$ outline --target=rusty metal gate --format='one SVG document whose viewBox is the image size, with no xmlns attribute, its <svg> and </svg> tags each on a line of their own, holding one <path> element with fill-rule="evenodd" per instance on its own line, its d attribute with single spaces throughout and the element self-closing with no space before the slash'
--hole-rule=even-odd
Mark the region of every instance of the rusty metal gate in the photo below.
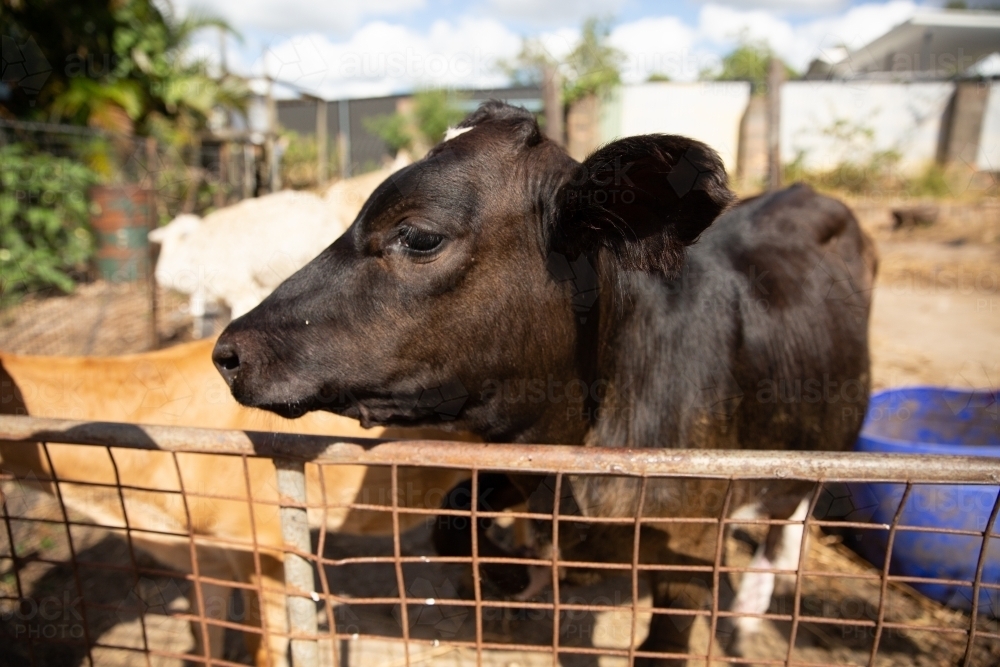
<svg viewBox="0 0 1000 667">
<path fill-rule="evenodd" d="M 651 658 L 689 660 L 689 664 L 866 665 L 1000 664 L 1000 584 L 983 579 L 987 561 L 1000 553 L 996 523 L 1000 500 L 1000 461 L 988 458 L 853 454 L 601 449 L 561 446 L 497 445 L 421 441 L 385 442 L 267 433 L 0 417 L 3 517 L 0 548 L 0 664 L 73 665 L 257 664 L 330 665 L 627 665 Z M 544 474 L 553 498 L 563 498 L 571 485 L 594 476 L 618 479 L 621 488 L 637 490 L 635 507 L 584 507 L 568 516 L 555 501 L 551 513 L 516 507 L 490 512 L 472 502 L 468 509 L 441 509 L 453 482 L 471 478 L 470 498 L 481 498 L 480 473 Z M 948 533 L 970 547 L 973 574 L 926 577 L 894 573 L 893 542 L 908 533 Z M 903 509 L 924 488 L 954 489 L 957 483 L 991 489 L 991 505 L 957 508 L 976 513 L 980 530 L 949 530 L 912 524 Z M 779 520 L 736 513 L 742 485 L 792 481 L 812 482 L 804 517 Z M 484 554 L 479 531 L 471 530 L 471 555 L 439 557 L 429 545 L 428 523 L 477 526 L 491 518 L 496 540 L 512 544 L 506 556 Z M 698 531 L 713 536 L 707 563 L 653 562 L 639 555 L 651 526 L 682 540 Z M 801 526 L 801 552 L 793 567 L 752 568 L 747 562 L 769 526 Z M 696 501 L 712 512 L 642 514 L 644 500 L 663 479 L 677 485 L 707 479 Z M 762 572 L 785 576 L 766 610 L 750 614 L 731 610 L 731 580 Z M 524 601 L 502 593 L 481 572 L 489 566 L 529 566 L 549 584 Z M 628 557 L 570 560 L 557 549 L 530 551 L 516 537 L 538 533 L 541 525 L 556 545 L 571 529 L 598 554 L 614 550 Z M 652 606 L 646 575 L 661 573 L 704 589 L 703 603 L 690 599 L 666 608 Z M 692 632 L 687 653 L 649 653 L 641 641 L 656 617 Z M 756 619 L 760 628 L 741 655 L 726 650 L 720 634 L 739 617 Z M 888 521 L 858 503 L 856 489 L 876 482 L 894 490 Z M 879 567 L 870 566 L 844 545 L 876 532 L 885 548 Z M 950 587 L 966 612 L 932 602 L 913 589 L 927 584 Z M 601 527 L 618 526 L 626 537 L 611 545 Z"/>
</svg>

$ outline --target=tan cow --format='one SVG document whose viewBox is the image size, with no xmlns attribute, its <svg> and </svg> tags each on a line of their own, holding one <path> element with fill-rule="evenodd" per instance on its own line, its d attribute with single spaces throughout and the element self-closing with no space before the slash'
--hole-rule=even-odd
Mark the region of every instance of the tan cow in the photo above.
<svg viewBox="0 0 1000 667">
<path fill-rule="evenodd" d="M 198 575 L 252 584 L 265 590 L 262 602 L 249 593 L 246 609 L 262 609 L 269 629 L 283 631 L 287 625 L 284 605 L 280 523 L 275 502 L 277 498 L 274 466 L 269 459 L 248 459 L 249 485 L 254 501 L 252 523 L 242 459 L 238 457 L 190 454 L 173 455 L 163 452 L 52 444 L 47 447 L 67 507 L 88 515 L 104 526 L 132 529 L 133 542 L 170 567 L 189 574 L 193 570 L 184 503 L 177 490 L 229 498 L 187 497 L 193 533 L 198 536 Z M 363 429 L 356 421 L 326 413 L 312 413 L 294 422 L 237 405 L 210 359 L 214 341 L 201 341 L 155 352 L 110 358 L 41 357 L 0 354 L 0 413 L 76 419 L 365 437 L 401 438 L 438 435 L 397 429 Z M 360 502 L 391 505 L 390 470 L 383 467 L 325 466 L 323 479 L 328 506 Z M 400 504 L 437 508 L 444 493 L 462 478 L 455 471 L 399 469 Z M 0 444 L 0 468 L 23 478 L 44 480 L 38 484 L 51 492 L 49 461 L 41 447 Z M 390 512 L 354 512 L 332 506 L 325 514 L 328 529 L 358 533 L 392 533 Z M 225 585 L 203 584 L 200 593 L 192 586 L 191 609 L 224 618 L 231 589 Z M 271 637 L 268 648 L 257 633 L 247 632 L 247 641 L 259 664 L 284 665 L 287 639 Z M 209 624 L 206 637 L 198 624 L 193 628 L 199 653 L 206 639 L 212 656 L 221 656 L 223 627 Z M 306 466 L 310 502 L 320 504 L 318 466 Z M 422 521 L 419 515 L 399 514 L 403 531 Z M 124 490 L 125 517 L 115 484 L 117 479 L 131 488 Z M 251 549 L 254 530 L 260 549 L 259 570 Z M 322 521 L 318 511 L 309 513 L 313 527 Z M 110 486 L 88 486 L 80 482 L 106 484 Z"/>
</svg>

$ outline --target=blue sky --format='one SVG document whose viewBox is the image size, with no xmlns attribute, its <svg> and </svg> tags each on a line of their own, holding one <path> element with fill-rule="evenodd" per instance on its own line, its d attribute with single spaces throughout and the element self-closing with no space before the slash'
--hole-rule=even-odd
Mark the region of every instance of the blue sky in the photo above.
<svg viewBox="0 0 1000 667">
<path fill-rule="evenodd" d="M 624 75 L 626 82 L 643 81 L 651 72 L 662 72 L 677 80 L 694 80 L 702 69 L 711 69 L 742 37 L 769 43 L 790 65 L 803 70 L 814 57 L 835 58 L 841 45 L 857 49 L 918 11 L 939 7 L 940 1 L 892 0 L 883 3 L 840 0 L 680 0 L 671 3 L 646 0 L 383 0 L 348 1 L 284 0 L 173 0 L 179 12 L 202 10 L 224 17 L 245 37 L 241 43 L 231 39 L 227 42 L 228 66 L 244 74 L 269 74 L 332 99 L 383 95 L 430 86 L 476 87 L 505 85 L 506 79 L 496 63 L 517 53 L 523 37 L 537 37 L 557 59 L 574 45 L 582 19 L 591 15 L 613 16 L 615 20 L 611 41 L 629 56 Z M 204 33 L 198 40 L 197 52 L 213 60 L 219 56 L 218 36 Z"/>
</svg>

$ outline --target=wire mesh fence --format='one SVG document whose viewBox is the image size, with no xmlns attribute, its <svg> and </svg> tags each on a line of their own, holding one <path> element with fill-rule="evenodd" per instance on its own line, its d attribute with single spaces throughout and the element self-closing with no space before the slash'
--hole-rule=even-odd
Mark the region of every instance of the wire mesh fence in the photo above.
<svg viewBox="0 0 1000 667">
<path fill-rule="evenodd" d="M 261 149 L 253 144 L 245 133 L 206 134 L 184 146 L 177 147 L 158 142 L 154 138 L 119 135 L 88 127 L 0 119 L 0 146 L 21 146 L 31 154 L 46 154 L 75 161 L 88 167 L 105 183 L 130 184 L 138 185 L 156 194 L 153 204 L 157 223 L 165 223 L 180 213 L 203 213 L 256 195 L 262 186 Z"/>
<path fill-rule="evenodd" d="M 1000 657 L 1000 532 L 1000 462 L 991 458 L 812 453 L 597 449 L 580 447 L 348 440 L 327 437 L 0 417 L 3 517 L 0 535 L 0 634 L 9 664 L 76 664 L 511 665 L 743 664 L 806 665 L 995 665 Z M 951 539 L 944 555 L 972 565 L 916 575 L 899 566 L 900 547 L 913 534 Z M 781 486 L 803 490 L 800 511 L 768 516 L 745 512 L 747 501 L 768 497 Z M 928 508 L 973 515 L 975 530 L 940 528 L 917 519 Z M 760 560 L 773 533 L 794 546 L 795 559 Z M 875 540 L 882 560 L 870 566 L 846 546 Z M 957 484 L 984 490 L 989 502 L 956 503 Z M 948 607 L 922 596 L 934 586 L 948 590 Z M 597 479 L 607 495 L 588 502 L 585 488 Z"/>
<path fill-rule="evenodd" d="M 144 351 L 186 336 L 191 322 L 183 300 L 153 284 L 154 250 L 147 241 L 146 232 L 182 213 L 205 213 L 256 195 L 259 188 L 260 151 L 245 134 L 207 135 L 179 149 L 148 138 L 116 135 L 86 127 L 15 121 L 0 119 L 0 152 L 4 156 L 8 237 L 0 254 L 0 332 L 5 350 L 31 354 L 115 354 Z M 61 235 L 29 221 L 49 215 L 63 231 Z M 66 273 L 65 281 L 51 278 L 55 271 Z M 75 284 L 73 294 L 63 293 Z"/>
</svg>

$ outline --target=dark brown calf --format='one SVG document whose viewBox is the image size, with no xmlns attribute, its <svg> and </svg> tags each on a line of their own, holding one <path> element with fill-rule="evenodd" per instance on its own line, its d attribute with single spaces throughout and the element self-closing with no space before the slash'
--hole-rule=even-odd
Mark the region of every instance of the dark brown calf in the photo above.
<svg viewBox="0 0 1000 667">
<path fill-rule="evenodd" d="M 426 158 L 394 175 L 377 189 L 347 232 L 252 311 L 232 323 L 217 343 L 214 360 L 239 402 L 291 416 L 327 409 L 371 424 L 428 425 L 473 431 L 487 440 L 640 447 L 841 450 L 850 447 L 860 428 L 869 390 L 867 321 L 875 261 L 870 244 L 845 206 L 800 186 L 745 202 L 711 224 L 733 200 L 720 159 L 708 146 L 679 136 L 651 135 L 614 141 L 580 164 L 543 136 L 528 111 L 489 102 L 459 125 L 467 131 L 437 146 Z M 726 483 L 709 480 L 651 480 L 643 504 L 646 515 L 718 517 Z M 560 502 L 564 511 L 607 516 L 635 513 L 639 487 L 630 481 L 590 476 L 573 480 Z M 712 560 L 717 529 L 694 524 L 679 532 L 648 529 L 641 558 L 646 562 L 686 563 Z M 790 516 L 805 490 L 800 484 L 761 483 L 735 488 L 731 507 L 752 504 L 778 519 Z M 652 584 L 656 607 L 700 604 L 711 584 L 663 571 Z M 633 541 L 608 525 L 602 538 L 582 540 L 562 530 L 558 549 L 567 557 L 616 558 L 615 548 Z M 656 613 L 643 650 L 685 652 L 690 625 Z M 536 511 L 550 510 L 556 500 L 543 477 L 511 478 Z M 758 564 L 775 562 L 777 532 L 759 555 Z M 760 592 L 736 601 L 737 609 L 757 611 Z M 758 587 L 771 596 L 766 575 Z"/>
</svg>

